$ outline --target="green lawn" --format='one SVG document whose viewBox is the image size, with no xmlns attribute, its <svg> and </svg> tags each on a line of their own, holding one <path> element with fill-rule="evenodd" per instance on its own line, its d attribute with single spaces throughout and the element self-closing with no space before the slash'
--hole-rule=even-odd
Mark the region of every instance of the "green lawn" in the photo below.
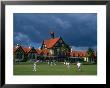
<svg viewBox="0 0 110 88">
<path fill-rule="evenodd" d="M 97 65 L 81 65 L 81 69 L 79 72 L 78 70 L 76 66 L 76 65 L 71 64 L 70 67 L 70 69 L 66 68 L 68 67 L 66 66 L 62 63 L 57 63 L 57 65 L 50 66 L 46 63 L 37 63 L 37 71 L 35 72 L 31 71 L 34 70 L 32 68 L 33 64 L 14 64 L 14 69 L 13 67 L 14 71 L 14 75 L 97 75 Z"/>
</svg>

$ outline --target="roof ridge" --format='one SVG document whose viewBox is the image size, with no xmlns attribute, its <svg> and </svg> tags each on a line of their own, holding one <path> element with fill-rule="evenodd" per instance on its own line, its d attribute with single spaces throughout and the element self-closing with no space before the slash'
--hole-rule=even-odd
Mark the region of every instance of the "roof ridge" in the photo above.
<svg viewBox="0 0 110 88">
<path fill-rule="evenodd" d="M 57 37 L 55 38 L 50 38 L 43 41 L 54 39 L 59 38 L 61 37 Z"/>
</svg>

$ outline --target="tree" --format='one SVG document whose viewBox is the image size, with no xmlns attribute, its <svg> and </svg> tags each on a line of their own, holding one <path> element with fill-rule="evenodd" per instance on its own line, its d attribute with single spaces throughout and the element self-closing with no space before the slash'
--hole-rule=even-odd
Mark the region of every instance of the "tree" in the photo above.
<svg viewBox="0 0 110 88">
<path fill-rule="evenodd" d="M 94 50 L 92 48 L 88 48 L 87 55 L 88 58 L 90 63 L 93 61 L 94 57 Z"/>
<path fill-rule="evenodd" d="M 61 52 L 64 57 L 65 57 L 64 61 L 67 60 L 65 61 L 69 61 L 69 55 L 68 54 L 69 50 L 68 46 L 64 45 L 61 47 Z"/>
<path fill-rule="evenodd" d="M 61 46 L 61 50 L 64 54 L 65 53 L 69 52 L 69 49 L 67 45 L 63 45 Z"/>
</svg>

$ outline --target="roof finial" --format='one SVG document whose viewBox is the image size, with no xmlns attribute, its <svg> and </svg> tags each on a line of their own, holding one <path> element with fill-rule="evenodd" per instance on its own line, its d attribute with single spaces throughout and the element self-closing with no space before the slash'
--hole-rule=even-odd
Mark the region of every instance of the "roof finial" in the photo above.
<svg viewBox="0 0 110 88">
<path fill-rule="evenodd" d="M 19 46 L 19 44 L 16 45 Z"/>
<path fill-rule="evenodd" d="M 71 49 L 71 53 L 73 51 L 72 47 Z"/>
<path fill-rule="evenodd" d="M 19 44 L 17 44 L 16 48 L 20 47 L 19 46 Z"/>
</svg>

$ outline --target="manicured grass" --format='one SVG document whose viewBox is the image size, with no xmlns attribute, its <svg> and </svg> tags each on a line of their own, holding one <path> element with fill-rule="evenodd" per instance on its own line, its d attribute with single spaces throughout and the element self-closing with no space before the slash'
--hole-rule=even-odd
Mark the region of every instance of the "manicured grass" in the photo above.
<svg viewBox="0 0 110 88">
<path fill-rule="evenodd" d="M 31 64 L 26 64 L 22 63 L 24 64 L 14 64 L 14 69 L 13 67 L 14 71 L 14 75 L 97 75 L 97 65 L 81 65 L 81 70 L 79 71 L 76 66 L 76 65 L 71 64 L 69 69 L 68 70 L 67 66 L 62 63 L 57 63 L 57 65 L 50 66 L 46 63 L 37 63 L 37 71 L 35 72 L 31 70 L 33 70 L 32 66 L 33 66 L 32 62 Z"/>
</svg>

